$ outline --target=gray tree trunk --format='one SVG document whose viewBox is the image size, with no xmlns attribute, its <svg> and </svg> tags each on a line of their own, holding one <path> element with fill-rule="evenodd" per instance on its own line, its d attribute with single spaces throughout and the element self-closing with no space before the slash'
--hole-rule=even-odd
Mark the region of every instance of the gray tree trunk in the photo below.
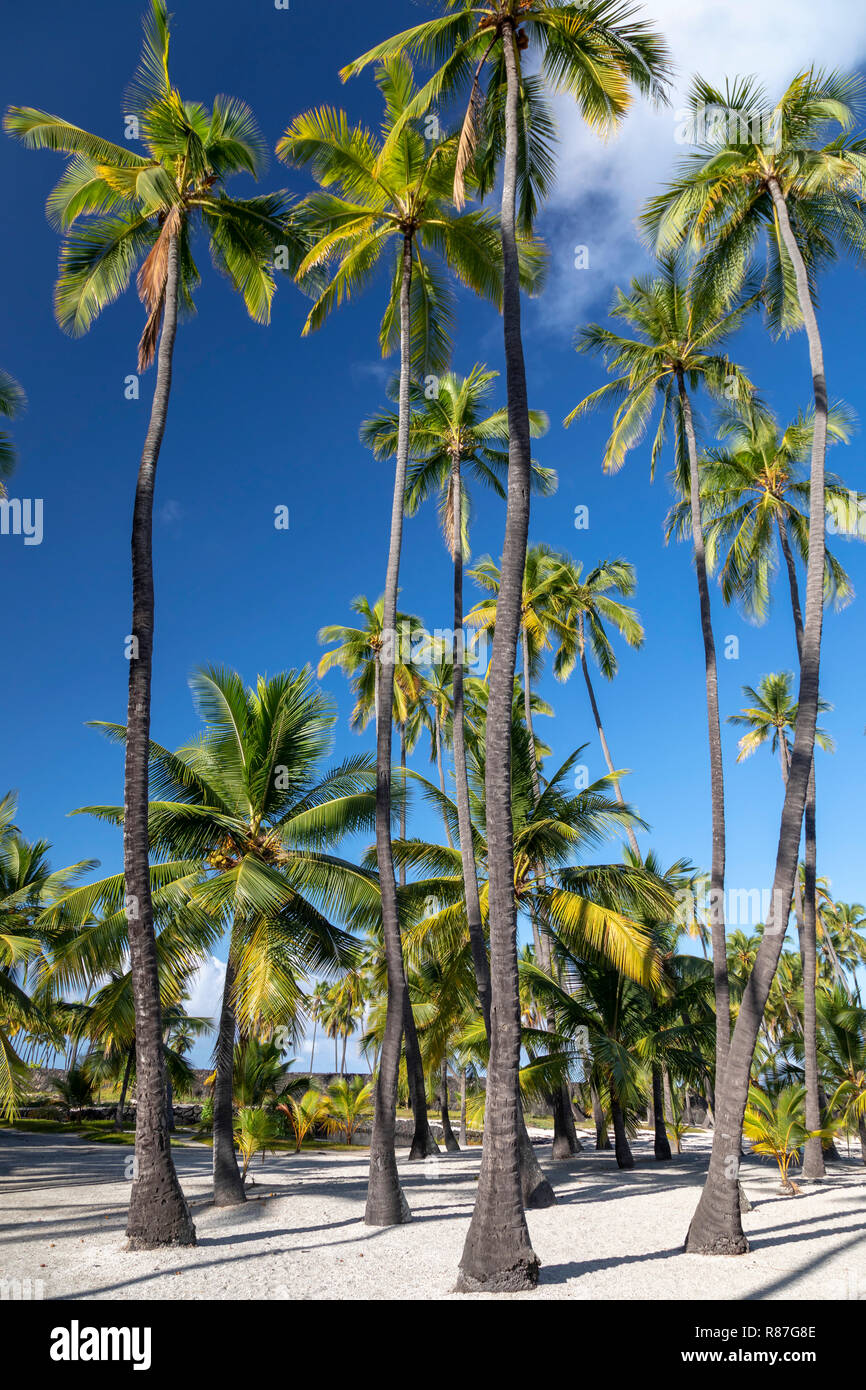
<svg viewBox="0 0 866 1390">
<path fill-rule="evenodd" d="M 215 1073 L 213 1096 L 213 1174 L 215 1207 L 225 1207 L 243 1203 L 246 1199 L 243 1181 L 236 1157 L 234 1136 L 233 1084 L 236 1023 L 232 1000 L 235 978 L 235 964 L 233 958 L 233 944 L 230 940 L 228 953 L 216 1044 L 214 1053 Z"/>
<path fill-rule="evenodd" d="M 465 1290 L 518 1291 L 536 1287 L 539 1262 L 532 1248 L 525 1217 L 521 1184 L 519 1067 L 521 1046 L 515 904 L 513 886 L 513 829 L 511 803 L 511 723 L 514 679 L 529 521 L 531 450 L 527 391 L 521 333 L 519 266 L 516 233 L 516 200 L 519 153 L 519 77 L 514 23 L 508 18 L 502 24 L 502 46 L 507 78 L 505 110 L 505 149 L 501 217 L 504 278 L 503 308 L 509 435 L 509 467 L 506 523 L 488 695 L 486 778 L 490 910 L 491 1038 L 483 1151 L 476 1202 L 461 1261 L 458 1287 Z"/>
<path fill-rule="evenodd" d="M 815 1130 L 822 1126 L 822 1111 L 819 1092 L 820 1082 L 817 1052 L 817 918 L 816 895 L 816 796 L 814 755 L 813 751 L 805 808 L 805 900 L 797 914 L 804 983 L 804 1076 L 806 1091 L 806 1129 Z M 778 530 L 788 575 L 798 655 L 802 662 L 803 638 L 803 624 L 795 562 L 785 526 L 777 519 Z M 805 1179 L 820 1180 L 826 1176 L 822 1140 L 807 1139 L 804 1149 L 802 1174 Z M 799 872 L 795 876 L 795 890 L 800 897 Z"/>
<path fill-rule="evenodd" d="M 137 1109 L 135 1164 L 126 1231 L 130 1250 L 195 1244 L 195 1228 L 174 1167 L 165 1119 L 165 1075 L 158 967 L 149 876 L 149 839 L 148 835 L 150 708 L 154 622 L 154 591 L 152 549 L 152 521 L 156 467 L 165 430 L 170 393 L 178 304 L 179 254 L 177 234 L 169 240 L 164 316 L 157 359 L 157 375 L 149 425 L 138 472 L 132 528 L 132 639 L 137 645 L 130 658 L 124 793 L 124 871 L 136 1037 Z"/>
<path fill-rule="evenodd" d="M 392 720 L 396 633 L 396 613 L 403 526 L 406 470 L 408 461 L 410 412 L 410 294 L 413 265 L 412 235 L 406 234 L 403 245 L 400 300 L 401 340 L 398 439 L 383 617 L 383 648 L 378 670 L 376 839 L 387 977 L 386 1019 L 376 1086 L 365 1222 L 375 1226 L 397 1225 L 411 1217 L 399 1180 L 395 1150 L 395 1128 L 399 1067 L 407 991 L 403 962 L 396 882 L 391 841 L 391 770 Z"/>
<path fill-rule="evenodd" d="M 730 1041 L 730 1003 L 725 934 L 725 863 L 726 851 L 724 782 L 718 697 L 718 676 L 707 573 L 700 498 L 700 474 L 691 405 L 681 370 L 678 374 L 678 386 L 689 459 L 691 521 L 696 573 L 698 582 L 701 625 L 704 649 L 707 716 L 711 782 L 712 819 L 711 896 L 710 918 L 716 1013 L 716 1089 L 721 1089 Z"/>
<path fill-rule="evenodd" d="M 589 670 L 585 649 L 585 615 L 581 612 L 579 616 L 579 642 L 581 665 L 594 719 L 608 772 L 613 775 L 615 769 L 602 723 Z M 640 853 L 634 829 L 630 824 L 625 828 L 630 846 L 635 856 L 640 858 Z M 621 806 L 626 805 L 618 779 L 614 784 L 616 799 Z"/>
<path fill-rule="evenodd" d="M 809 554 L 807 570 L 805 616 L 795 739 L 781 820 L 771 906 L 761 945 L 742 1000 L 722 1087 L 717 1096 L 716 1127 L 707 1181 L 687 1237 L 686 1250 L 695 1253 L 742 1254 L 749 1249 L 740 1218 L 738 1173 L 740 1141 L 752 1060 L 762 1018 L 780 956 L 798 865 L 800 836 L 812 762 L 819 692 L 825 544 L 825 462 L 827 415 L 827 390 L 821 341 L 809 287 L 807 271 L 789 220 L 786 202 L 777 181 L 768 180 L 780 231 L 795 273 L 800 304 L 808 340 L 815 406 L 810 485 Z"/>
</svg>

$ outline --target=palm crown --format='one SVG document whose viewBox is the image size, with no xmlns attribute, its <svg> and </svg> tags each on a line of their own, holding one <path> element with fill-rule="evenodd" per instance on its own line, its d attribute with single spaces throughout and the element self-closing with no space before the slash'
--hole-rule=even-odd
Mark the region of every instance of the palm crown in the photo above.
<svg viewBox="0 0 866 1390">
<path fill-rule="evenodd" d="M 320 189 L 305 199 L 301 217 L 314 244 L 298 269 L 302 276 L 314 270 L 333 268 L 307 319 L 303 333 L 316 331 L 333 309 L 365 287 L 395 241 L 411 247 L 412 269 L 410 296 L 412 334 L 411 362 L 418 371 L 444 370 L 450 354 L 449 331 L 453 316 L 453 296 L 442 270 L 443 262 L 462 283 L 498 304 L 501 296 L 502 262 L 497 219 L 481 210 L 457 215 L 449 204 L 457 152 L 456 136 L 430 145 L 420 130 L 400 119 L 415 103 L 416 89 L 411 64 L 404 58 L 393 58 L 376 70 L 376 80 L 386 105 L 381 137 L 362 126 L 351 126 L 345 112 L 326 107 L 305 113 L 294 121 L 277 145 L 277 153 L 288 165 L 310 167 Z M 383 356 L 399 346 L 401 259 L 394 259 L 392 287 L 379 333 Z M 540 247 L 524 245 L 526 284 L 536 284 L 541 266 Z"/>
<path fill-rule="evenodd" d="M 471 479 L 489 488 L 504 499 L 508 464 L 508 424 L 506 408 L 488 409 L 489 397 L 498 374 L 476 363 L 465 378 L 449 371 L 439 378 L 432 397 L 420 385 L 413 386 L 409 438 L 410 459 L 406 488 L 406 513 L 413 516 L 432 493 L 438 492 L 439 514 L 446 542 L 453 559 L 455 553 L 454 514 L 454 465 L 457 461 Z M 398 415 L 384 410 L 363 423 L 361 437 L 379 459 L 395 456 L 398 444 Z M 546 496 L 556 488 L 556 472 L 533 462 L 532 484 L 535 491 Z M 462 543 L 464 557 L 468 556 L 468 521 L 471 500 L 461 477 Z M 547 416 L 541 411 L 530 412 L 530 423 L 534 438 L 547 431 Z"/>
<path fill-rule="evenodd" d="M 242 296 L 252 319 L 267 324 L 275 287 L 273 261 L 280 245 L 287 252 L 287 270 L 298 264 L 298 239 L 288 223 L 290 201 L 285 191 L 243 199 L 229 197 L 223 186 L 232 175 L 245 173 L 257 178 L 265 164 L 265 147 L 249 107 L 235 98 L 217 95 L 211 107 L 182 99 L 169 74 L 169 22 L 164 0 L 151 0 L 139 68 L 126 94 L 125 113 L 136 120 L 147 153 L 142 155 L 84 130 L 56 116 L 31 108 L 11 107 L 5 116 L 5 129 L 30 148 L 52 149 L 73 156 L 47 203 L 48 218 L 64 233 L 55 296 L 56 316 L 61 327 L 76 337 L 86 332 L 103 309 L 125 291 L 138 265 L 138 291 L 149 315 L 139 345 L 139 370 L 144 370 L 153 361 L 163 314 L 171 237 L 178 240 L 180 303 L 192 311 L 192 294 L 200 279 L 192 248 L 192 232 L 197 225 L 207 234 L 213 261 Z"/>
<path fill-rule="evenodd" d="M 636 9 L 620 0 L 592 0 L 585 4 L 528 3 L 524 0 L 499 0 L 478 6 L 469 0 L 444 0 L 445 14 L 404 31 L 378 45 L 342 69 L 344 81 L 372 63 L 408 53 L 434 65 L 436 72 L 405 107 L 400 124 L 416 117 L 460 91 L 470 90 L 452 174 L 456 204 L 462 207 L 467 173 L 471 166 L 482 196 L 492 187 L 505 145 L 506 66 L 502 44 L 512 42 L 520 71 L 519 114 L 520 125 L 519 224 L 524 234 L 530 233 L 540 198 L 547 194 L 555 176 L 552 148 L 555 130 L 544 96 L 545 87 L 573 96 L 588 125 L 606 132 L 624 116 L 631 102 L 631 86 L 654 97 L 663 97 L 669 64 L 666 46 L 647 24 L 635 18 Z M 520 60 L 524 51 L 540 72 L 524 74 Z M 483 95 L 480 87 L 485 68 L 488 78 Z"/>
<path fill-rule="evenodd" d="M 658 402 L 662 406 L 651 452 L 651 474 L 666 439 L 669 420 L 673 422 L 678 478 L 687 491 L 688 467 L 679 385 L 682 379 L 693 391 L 701 381 L 711 393 L 723 398 L 726 391 L 743 400 L 752 395 L 752 386 L 745 374 L 718 348 L 738 328 L 755 301 L 753 297 L 741 297 L 732 304 L 727 299 L 696 295 L 674 259 L 661 262 L 658 274 L 632 280 L 628 295 L 619 289 L 609 315 L 635 331 L 632 338 L 590 323 L 578 333 L 577 350 L 601 354 L 614 378 L 582 400 L 566 418 L 566 426 L 608 399 L 618 405 L 603 461 L 606 471 L 619 470 L 628 452 L 643 440 Z"/>
<path fill-rule="evenodd" d="M 861 258 L 866 248 L 862 180 L 866 167 L 866 141 L 848 136 L 857 115 L 863 87 L 861 78 L 811 69 L 798 73 L 775 104 L 753 77 L 727 83 L 723 91 L 696 77 L 689 98 L 691 134 L 699 148 L 687 159 L 669 188 L 650 202 L 642 220 L 662 253 L 684 242 L 690 251 L 704 254 L 701 276 L 718 287 L 729 287 L 741 280 L 763 237 L 769 253 L 763 291 L 772 321 L 787 330 L 803 323 L 795 278 L 773 197 L 774 190 L 784 199 L 796 240 L 810 275 L 813 301 L 815 268 L 833 258 L 839 245 Z"/>
</svg>

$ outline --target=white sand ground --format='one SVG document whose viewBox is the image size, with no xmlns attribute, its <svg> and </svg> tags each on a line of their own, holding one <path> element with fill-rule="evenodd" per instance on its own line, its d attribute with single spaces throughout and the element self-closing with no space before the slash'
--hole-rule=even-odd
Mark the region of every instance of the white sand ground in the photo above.
<svg viewBox="0 0 866 1390">
<path fill-rule="evenodd" d="M 475 1195 L 480 1149 L 412 1164 L 399 1154 L 401 1177 L 415 1219 L 401 1228 L 378 1230 L 363 1225 L 367 1156 L 364 1150 L 268 1156 L 264 1169 L 255 1161 L 253 1200 L 240 1210 L 218 1211 L 208 1204 L 210 1149 L 176 1148 L 175 1159 L 197 1223 L 197 1247 L 158 1253 L 127 1253 L 123 1249 L 129 1149 L 81 1143 L 73 1137 L 24 1135 L 0 1132 L 0 1279 L 42 1280 L 47 1299 L 436 1299 L 450 1296 Z M 680 1249 L 706 1170 L 709 1138 L 687 1136 L 687 1153 L 667 1164 L 654 1163 L 649 1135 L 635 1141 L 636 1169 L 620 1173 L 611 1155 L 587 1151 L 569 1164 L 552 1164 L 548 1144 L 538 1151 L 560 1198 L 555 1208 L 528 1214 L 532 1243 L 542 1263 L 540 1288 L 535 1295 L 510 1295 L 546 1299 L 866 1299 L 866 1170 L 855 1158 L 833 1166 L 825 1184 L 805 1186 L 799 1198 L 779 1196 L 775 1165 L 752 1158 L 745 1163 L 744 1183 L 755 1209 L 743 1218 L 752 1253 L 734 1260 L 684 1255 Z"/>
</svg>

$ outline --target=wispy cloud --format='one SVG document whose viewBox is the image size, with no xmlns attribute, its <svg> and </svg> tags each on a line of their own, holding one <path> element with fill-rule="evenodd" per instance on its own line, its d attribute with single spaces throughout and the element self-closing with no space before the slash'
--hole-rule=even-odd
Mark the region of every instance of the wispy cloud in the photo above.
<svg viewBox="0 0 866 1390">
<path fill-rule="evenodd" d="M 810 65 L 851 69 L 866 58 L 866 15 L 861 0 L 832 0 L 832 22 L 821 23 L 813 6 L 793 6 L 789 0 L 695 0 L 687 6 L 680 0 L 654 0 L 645 10 L 670 44 L 677 70 L 670 108 L 660 111 L 638 102 L 614 139 L 604 142 L 585 128 L 572 101 L 557 97 L 555 104 L 560 135 L 559 178 L 546 215 L 545 233 L 551 249 L 549 288 L 542 301 L 545 330 L 571 331 L 576 323 L 602 314 L 615 284 L 644 269 L 646 257 L 635 223 L 642 204 L 662 183 L 685 151 L 676 140 L 678 116 L 695 72 L 722 86 L 726 77 L 755 75 L 775 96 L 796 72 Z M 589 267 L 576 268 L 575 247 L 587 247 Z"/>
</svg>

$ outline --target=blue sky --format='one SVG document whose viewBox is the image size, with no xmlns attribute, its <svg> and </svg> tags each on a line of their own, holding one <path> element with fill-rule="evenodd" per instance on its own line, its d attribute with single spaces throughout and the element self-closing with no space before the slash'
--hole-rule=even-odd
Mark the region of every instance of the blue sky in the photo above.
<svg viewBox="0 0 866 1390">
<path fill-rule="evenodd" d="M 352 595 L 380 593 L 384 575 L 392 477 L 357 442 L 360 420 L 382 403 L 390 368 L 378 356 L 376 333 L 385 295 L 382 281 L 310 339 L 300 339 L 306 301 L 286 282 L 279 289 L 271 327 L 254 326 L 201 247 L 198 315 L 178 333 L 173 397 L 157 483 L 155 546 L 157 621 L 153 697 L 153 736 L 173 746 L 195 728 L 186 677 L 197 663 L 230 664 L 247 678 L 318 659 L 317 628 L 347 618 Z M 96 856 L 110 872 L 120 866 L 120 836 L 70 812 L 75 806 L 122 799 L 122 758 L 85 721 L 124 719 L 127 671 L 122 644 L 129 629 L 129 529 L 134 482 L 154 377 L 143 376 L 139 401 L 123 397 L 143 318 L 134 291 L 108 310 L 86 338 L 73 342 L 56 328 L 50 303 L 58 242 L 42 208 L 63 161 L 0 140 L 4 190 L 2 366 L 23 382 L 30 407 L 15 429 L 21 461 L 9 495 L 44 500 L 44 540 L 38 547 L 0 536 L 7 658 L 0 682 L 4 786 L 19 789 L 21 828 L 51 841 L 56 865 Z M 535 506 L 530 537 L 568 550 L 587 565 L 621 554 L 638 567 L 638 605 L 648 635 L 642 652 L 622 651 L 619 677 L 597 687 L 615 760 L 632 771 L 625 789 L 653 829 L 645 838 L 667 862 L 683 855 L 708 863 L 710 832 L 703 669 L 695 583 L 688 547 L 663 545 L 662 524 L 670 499 L 664 470 L 650 487 L 647 448 L 637 449 L 614 479 L 600 471 L 607 419 L 602 413 L 566 433 L 561 419 L 603 377 L 598 364 L 576 356 L 570 343 L 576 324 L 603 316 L 614 285 L 645 265 L 632 225 L 640 203 L 677 160 L 673 115 L 637 109 L 619 140 L 602 147 L 564 107 L 561 182 L 539 227 L 551 247 L 550 287 L 524 314 L 531 402 L 552 418 L 537 457 L 560 473 L 559 493 Z M 240 10 L 225 0 L 176 0 L 172 53 L 174 80 L 190 99 L 227 91 L 251 103 L 271 148 L 294 115 L 317 103 L 343 104 L 354 119 L 378 120 L 378 93 L 366 76 L 342 88 L 337 69 L 372 43 L 423 16 L 428 5 L 320 6 L 297 0 L 286 13 L 261 0 Z M 39 106 L 113 139 L 122 139 L 121 99 L 138 54 L 140 5 L 94 0 L 84 9 L 46 0 L 37 27 L 25 6 L 6 11 L 1 59 L 3 102 Z M 830 6 L 841 23 L 815 37 L 806 3 L 763 5 L 744 53 L 743 29 L 752 5 L 700 3 L 685 18 L 668 0 L 647 7 L 667 35 L 684 76 L 706 50 L 709 76 L 760 69 L 772 87 L 810 58 L 850 64 L 866 55 L 866 18 L 845 0 Z M 827 619 L 823 681 L 837 753 L 818 757 L 819 868 L 842 899 L 862 899 L 864 672 L 862 599 Z M 769 886 L 778 831 L 781 779 L 769 752 L 736 767 L 736 730 L 726 728 L 729 886 L 745 889 Z M 824 278 L 820 307 L 830 391 L 862 412 L 861 273 L 844 264 Z M 790 619 L 782 591 L 770 624 L 753 628 L 714 595 L 716 636 L 739 638 L 739 660 L 720 660 L 722 715 L 740 708 L 740 687 L 796 661 Z M 432 511 L 406 523 L 401 604 L 433 626 L 450 626 L 449 568 Z M 784 420 L 809 401 L 808 360 L 803 336 L 773 344 L 756 319 L 732 348 Z M 538 730 L 552 743 L 556 763 L 582 742 L 591 776 L 604 770 L 581 683 L 558 686 L 547 676 L 541 687 L 557 713 Z M 501 334 L 496 312 L 462 295 L 453 366 L 465 372 L 477 361 L 502 369 Z M 500 551 L 504 515 L 501 505 L 481 498 L 472 531 L 474 555 Z M 325 682 L 340 704 L 337 755 L 371 745 L 348 731 L 349 697 L 336 673 Z M 863 490 L 862 433 L 830 465 Z M 866 589 L 866 546 L 839 540 L 838 549 L 860 592 Z M 274 161 L 261 185 L 305 191 L 307 182 Z M 274 507 L 290 507 L 289 532 L 274 530 Z M 589 269 L 573 268 L 577 244 L 589 249 Z M 589 530 L 574 529 L 578 505 L 589 506 Z"/>
</svg>

